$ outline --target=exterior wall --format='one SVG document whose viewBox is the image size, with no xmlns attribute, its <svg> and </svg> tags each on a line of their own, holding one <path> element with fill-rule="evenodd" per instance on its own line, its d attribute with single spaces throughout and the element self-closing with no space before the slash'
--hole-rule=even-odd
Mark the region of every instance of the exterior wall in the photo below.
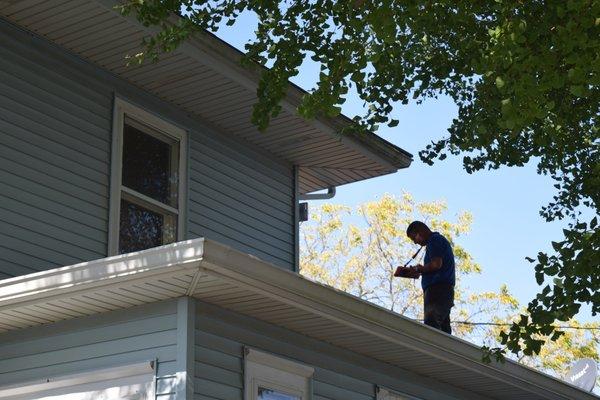
<svg viewBox="0 0 600 400">
<path fill-rule="evenodd" d="M 440 385 L 422 382 L 410 375 L 404 375 L 400 369 L 376 361 L 271 325 L 198 301 L 196 305 L 194 348 L 194 399 L 199 400 L 215 399 L 224 400 L 243 400 L 243 347 L 248 346 L 315 367 L 312 383 L 313 388 L 312 400 L 375 400 L 377 386 L 412 394 L 411 398 L 457 400 L 465 397 L 451 395 L 457 390 Z"/>
<path fill-rule="evenodd" d="M 309 348 L 300 349 L 289 342 L 293 334 L 288 337 L 274 337 L 265 332 L 253 331 L 245 324 L 231 324 L 219 318 L 220 310 L 198 302 L 195 325 L 195 344 L 194 385 L 195 399 L 243 400 L 243 349 L 246 344 L 281 356 L 295 359 L 315 367 L 313 382 L 313 400 L 372 400 L 376 397 L 374 384 L 360 379 L 354 378 L 325 367 L 327 359 Z"/>
<path fill-rule="evenodd" d="M 275 338 L 228 324 L 215 317 L 206 315 L 207 309 L 200 303 L 196 304 L 194 336 L 189 338 L 193 341 L 193 347 L 185 345 L 185 315 L 185 309 L 180 306 L 186 299 L 178 299 L 118 311 L 0 335 L 0 386 L 80 372 L 119 366 L 149 360 L 158 359 L 157 382 L 157 399 L 184 399 L 184 390 L 179 383 L 181 374 L 185 369 L 185 348 L 193 352 L 193 398 L 197 400 L 215 399 L 230 400 L 243 400 L 243 345 L 251 345 L 278 354 L 316 365 L 313 383 L 313 400 L 374 400 L 374 384 L 317 365 L 327 361 L 314 351 L 302 349 L 302 357 L 298 359 L 298 348 L 289 345 L 284 338 Z"/>
<path fill-rule="evenodd" d="M 0 335 L 0 387 L 25 382 L 121 366 L 157 359 L 156 398 L 162 400 L 244 400 L 244 347 L 246 346 L 314 367 L 312 382 L 312 400 L 375 400 L 377 386 L 408 394 L 407 399 L 453 400 L 482 398 L 444 384 L 423 378 L 397 368 L 260 321 L 185 297 L 122 310 L 89 316 L 50 325 L 14 331 Z"/>
<path fill-rule="evenodd" d="M 195 132 L 190 137 L 189 230 L 191 237 L 207 237 L 254 255 L 266 261 L 293 269 L 294 256 L 293 176 L 291 168 L 284 168 L 265 159 L 265 156 L 241 146 L 233 140 L 213 137 Z"/>
<path fill-rule="evenodd" d="M 28 36 L 16 31 L 0 20 L 0 278 L 20 275 L 51 268 L 104 257 L 106 253 L 106 229 L 108 214 L 108 176 L 109 166 L 111 98 L 106 88 L 86 78 L 85 74 L 62 64 L 60 60 L 52 56 L 51 48 L 33 44 Z"/>
<path fill-rule="evenodd" d="M 0 18 L 0 279 L 100 258 L 107 256 L 112 102 L 116 94 L 189 131 L 188 238 L 205 237 L 219 241 L 288 269 L 293 269 L 294 258 L 293 179 L 292 167 L 211 129 L 181 111 L 48 43 L 19 29 Z"/>
<path fill-rule="evenodd" d="M 0 335 L 0 386 L 52 377 L 125 365 L 158 359 L 157 380 L 157 399 L 170 399 L 177 388 L 177 374 L 180 370 L 177 358 L 177 300 L 170 300 L 165 302 L 155 303 L 130 309 L 81 318 L 51 325 L 15 331 Z"/>
</svg>

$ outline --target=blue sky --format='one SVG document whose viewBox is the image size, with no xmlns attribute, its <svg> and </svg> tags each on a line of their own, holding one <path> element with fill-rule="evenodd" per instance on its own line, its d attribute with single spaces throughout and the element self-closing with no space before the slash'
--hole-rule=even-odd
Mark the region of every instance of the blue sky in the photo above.
<svg viewBox="0 0 600 400">
<path fill-rule="evenodd" d="M 399 196 L 403 191 L 411 193 L 417 201 L 446 200 L 450 217 L 464 210 L 472 212 L 474 218 L 471 233 L 459 239 L 462 246 L 466 248 L 483 268 L 483 274 L 469 279 L 468 286 L 475 290 L 496 290 L 503 282 L 524 306 L 540 290 L 535 281 L 533 267 L 525 260 L 526 256 L 535 257 L 538 251 L 551 250 L 550 241 L 562 239 L 563 222 L 546 223 L 539 215 L 539 209 L 550 200 L 555 192 L 552 181 L 549 177 L 537 175 L 534 163 L 520 168 L 502 168 L 498 170 L 467 174 L 462 167 L 461 157 L 451 156 L 433 166 L 422 164 L 417 153 L 430 142 L 445 136 L 452 120 L 456 115 L 457 109 L 450 98 L 439 98 L 420 105 L 412 104 L 395 108 L 394 115 L 400 122 L 396 128 L 383 127 L 377 132 L 380 136 L 412 153 L 415 161 L 409 168 L 390 175 L 339 187 L 336 196 L 330 202 L 352 205 L 376 199 L 386 193 Z M 255 19 L 247 14 L 241 16 L 233 27 L 224 26 L 216 35 L 242 51 L 244 44 L 253 34 Z M 304 89 L 310 89 L 319 70 L 314 65 L 306 64 L 299 75 L 291 80 Z M 344 114 L 351 117 L 362 112 L 361 104 L 357 99 L 349 98 L 342 108 Z M 591 320 L 591 314 L 582 311 L 580 320 Z M 312 202 L 313 207 L 319 203 Z"/>
</svg>

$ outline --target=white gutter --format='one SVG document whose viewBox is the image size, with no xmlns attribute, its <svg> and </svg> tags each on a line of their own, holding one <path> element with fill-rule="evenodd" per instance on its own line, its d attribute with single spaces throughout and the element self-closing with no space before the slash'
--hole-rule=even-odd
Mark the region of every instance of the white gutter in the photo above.
<svg viewBox="0 0 600 400">
<path fill-rule="evenodd" d="M 178 271 L 190 270 L 194 272 L 198 270 L 204 251 L 204 239 L 196 239 L 159 247 L 153 249 L 116 256 L 8 279 L 0 280 L 0 311 L 11 308 L 17 305 L 20 307 L 38 303 L 43 300 L 49 301 L 104 286 L 114 287 L 133 282 L 142 282 L 161 275 L 172 275 Z"/>
</svg>

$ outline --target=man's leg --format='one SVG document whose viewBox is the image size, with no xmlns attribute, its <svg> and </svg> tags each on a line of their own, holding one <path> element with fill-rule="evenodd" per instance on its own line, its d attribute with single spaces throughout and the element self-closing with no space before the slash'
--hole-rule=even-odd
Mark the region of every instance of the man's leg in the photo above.
<svg viewBox="0 0 600 400">
<path fill-rule="evenodd" d="M 444 318 L 442 325 L 441 330 L 449 334 L 453 334 L 452 333 L 450 322 L 450 315 L 451 309 L 454 305 L 454 287 L 450 285 L 445 285 L 441 288 L 443 289 L 443 293 L 440 297 L 441 301 L 440 304 Z"/>
<path fill-rule="evenodd" d="M 424 295 L 424 324 L 425 324 L 434 328 L 441 330 L 443 321 L 443 316 L 440 312 L 439 302 L 437 290 L 433 285 L 425 290 Z"/>
<path fill-rule="evenodd" d="M 448 314 L 445 319 L 443 323 L 442 322 L 441 330 L 449 334 L 453 334 L 452 333 L 450 322 L 450 314 L 448 311 Z"/>
<path fill-rule="evenodd" d="M 431 286 L 425 290 L 424 297 L 424 323 L 427 325 L 445 332 L 451 335 L 450 318 L 450 311 L 453 305 L 453 288 L 451 285 L 441 284 L 437 284 Z"/>
</svg>

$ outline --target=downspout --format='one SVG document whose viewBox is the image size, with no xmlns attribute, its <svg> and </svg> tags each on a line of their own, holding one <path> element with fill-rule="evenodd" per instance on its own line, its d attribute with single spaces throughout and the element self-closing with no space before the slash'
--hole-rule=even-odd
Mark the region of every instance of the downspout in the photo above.
<svg viewBox="0 0 600 400">
<path fill-rule="evenodd" d="M 293 170 L 294 197 L 293 201 L 294 235 L 294 261 L 293 270 L 295 273 L 299 273 L 300 263 L 300 236 L 299 238 L 300 229 L 299 231 L 300 217 L 299 190 L 299 166 L 294 165 Z"/>
</svg>

